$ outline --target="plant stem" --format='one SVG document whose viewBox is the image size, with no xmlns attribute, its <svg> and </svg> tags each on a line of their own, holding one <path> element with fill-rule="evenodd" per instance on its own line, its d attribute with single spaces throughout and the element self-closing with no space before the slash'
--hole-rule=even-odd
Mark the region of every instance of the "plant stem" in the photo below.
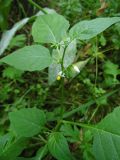
<svg viewBox="0 0 120 160">
<path fill-rule="evenodd" d="M 99 108 L 99 106 L 97 106 L 91 116 L 88 122 L 89 123 L 90 123 L 92 119 L 93 119 Z"/>
<path fill-rule="evenodd" d="M 63 116 L 64 110 L 64 103 L 65 99 L 64 90 L 64 77 L 62 77 L 61 82 L 61 118 Z M 62 58 L 61 65 L 62 70 L 62 74 L 64 74 L 64 59 L 65 53 L 67 46 L 65 46 L 65 47 Z"/>
<path fill-rule="evenodd" d="M 47 14 L 47 12 L 40 6 L 32 0 L 28 0 L 31 4 L 40 10 L 45 14 Z"/>
<path fill-rule="evenodd" d="M 96 67 L 95 80 L 95 86 L 97 86 L 98 73 L 98 57 L 97 53 L 95 59 Z M 97 36 L 96 39 L 96 52 L 95 50 L 96 54 L 98 51 L 98 47 Z"/>
<path fill-rule="evenodd" d="M 64 95 L 65 97 L 64 92 L 64 77 L 62 77 L 61 82 L 61 110 L 60 117 L 57 122 L 57 124 L 54 130 L 55 131 L 57 131 L 59 128 L 61 124 L 61 120 L 63 119 L 64 107 L 64 102 L 65 100 Z M 62 58 L 61 63 L 62 74 L 64 74 L 64 59 L 65 53 L 67 46 L 65 46 Z M 59 49 L 57 47 L 57 49 L 59 53 Z"/>
<path fill-rule="evenodd" d="M 62 119 L 62 123 L 67 124 L 76 125 L 80 127 L 91 129 L 93 129 L 93 127 L 88 125 L 89 124 L 79 123 L 81 122 L 77 123 L 79 122 L 75 122 L 63 120 Z"/>
<path fill-rule="evenodd" d="M 116 49 L 113 47 L 112 48 L 108 48 L 108 49 L 102 51 L 102 53 L 108 52 L 108 51 Z"/>
<path fill-rule="evenodd" d="M 54 131 L 57 131 L 59 128 L 62 122 L 60 119 L 57 123 L 56 127 L 55 127 Z"/>
<path fill-rule="evenodd" d="M 26 90 L 24 94 L 18 99 L 20 100 L 16 100 L 18 101 L 13 104 L 14 108 L 15 107 L 21 103 L 24 98 L 31 90 L 32 89 L 27 89 L 29 90 Z"/>
<path fill-rule="evenodd" d="M 96 62 L 96 67 L 95 80 L 95 86 L 97 86 L 98 73 L 98 56 L 96 54 L 95 62 L 96 60 L 95 64 Z"/>
<path fill-rule="evenodd" d="M 47 143 L 47 140 L 44 139 L 46 138 L 42 137 L 44 136 L 38 135 L 41 140 L 45 143 Z"/>
<path fill-rule="evenodd" d="M 27 16 L 27 15 L 24 8 L 22 4 L 19 0 L 17 0 L 17 4 L 18 2 L 19 7 L 21 10 L 21 11 L 26 18 Z"/>
<path fill-rule="evenodd" d="M 31 148 L 40 147 L 41 144 L 39 143 L 35 143 L 37 144 L 32 144 L 28 147 Z"/>
<path fill-rule="evenodd" d="M 64 109 L 64 100 L 65 102 L 64 93 L 64 77 L 62 77 L 61 82 L 61 115 L 63 115 Z"/>
<path fill-rule="evenodd" d="M 77 108 L 73 109 L 73 110 L 68 112 L 68 113 L 63 114 L 63 118 L 67 118 L 78 112 L 81 112 L 79 111 L 83 109 L 86 110 L 92 105 L 96 103 L 96 100 L 99 100 L 103 98 L 106 98 L 111 96 L 117 92 L 118 92 L 120 88 L 119 88 L 115 90 L 105 94 L 97 99 L 95 100 L 92 100 L 82 105 Z"/>
</svg>

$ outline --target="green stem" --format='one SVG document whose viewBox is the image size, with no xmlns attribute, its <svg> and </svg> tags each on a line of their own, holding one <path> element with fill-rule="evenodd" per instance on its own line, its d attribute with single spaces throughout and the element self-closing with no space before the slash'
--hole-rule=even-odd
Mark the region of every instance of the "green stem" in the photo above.
<svg viewBox="0 0 120 160">
<path fill-rule="evenodd" d="M 65 54 L 67 47 L 68 46 L 65 46 L 62 58 L 61 63 L 62 72 L 64 72 L 64 60 Z"/>
<path fill-rule="evenodd" d="M 98 57 L 96 53 L 96 58 L 95 59 L 96 63 L 95 61 L 96 65 L 96 69 L 95 78 L 95 86 L 97 86 L 98 73 Z"/>
<path fill-rule="evenodd" d="M 103 98 L 106 98 L 111 96 L 120 90 L 119 89 L 119 88 L 115 90 L 105 94 L 97 99 L 95 100 L 92 100 L 82 105 L 77 108 L 76 108 L 71 111 L 67 113 L 63 114 L 63 118 L 67 118 L 78 112 L 79 112 L 83 109 L 86 110 L 92 105 L 96 103 L 96 100 L 99 100 Z"/>
<path fill-rule="evenodd" d="M 35 143 L 37 144 L 33 144 L 29 145 L 29 149 L 30 148 L 40 147 L 42 145 L 39 143 Z"/>
<path fill-rule="evenodd" d="M 19 7 L 21 10 L 21 11 L 26 18 L 27 16 L 27 15 L 24 8 L 22 4 L 19 0 L 17 0 L 17 4 L 18 2 Z"/>
<path fill-rule="evenodd" d="M 31 90 L 32 89 L 27 89 L 29 90 L 26 90 L 24 94 L 20 97 L 18 101 L 17 101 L 12 105 L 15 107 L 21 103 L 24 98 Z"/>
<path fill-rule="evenodd" d="M 95 129 L 93 127 L 87 124 L 85 124 L 80 122 L 78 123 L 79 122 L 74 122 L 70 121 L 62 120 L 62 123 L 66 124 L 77 125 L 77 126 L 89 129 Z"/>
<path fill-rule="evenodd" d="M 41 140 L 45 143 L 47 143 L 47 140 L 43 137 L 44 136 L 38 135 Z"/>
<path fill-rule="evenodd" d="M 99 106 L 97 106 L 93 112 L 88 122 L 89 123 L 90 123 L 92 119 L 93 119 L 99 108 Z"/>
<path fill-rule="evenodd" d="M 74 122 L 68 121 L 63 120 L 62 123 L 66 124 L 77 125 L 77 126 L 85 128 L 91 130 L 100 131 L 101 132 L 102 131 L 107 133 L 111 133 L 110 132 L 100 128 L 98 128 L 94 125 L 90 125 L 79 122 L 78 124 L 78 122 Z"/>
<path fill-rule="evenodd" d="M 31 4 L 40 10 L 45 14 L 47 14 L 47 12 L 40 6 L 32 0 L 28 0 Z"/>
<path fill-rule="evenodd" d="M 61 82 L 61 115 L 63 115 L 64 109 L 64 100 L 65 102 L 64 93 L 64 77 L 62 77 Z"/>
<path fill-rule="evenodd" d="M 96 55 L 95 58 L 96 67 L 96 71 L 94 72 L 96 72 L 95 75 L 95 86 L 97 86 L 98 73 L 98 54 L 97 56 L 98 49 L 98 45 L 97 36 L 96 38 L 96 50 L 95 48 L 96 52 L 95 50 Z"/>
<path fill-rule="evenodd" d="M 64 90 L 64 77 L 62 77 L 61 82 L 61 118 L 63 116 L 64 110 L 64 103 L 65 99 Z M 65 47 L 62 58 L 61 62 L 62 74 L 64 74 L 64 59 L 65 53 L 67 46 L 65 46 Z"/>
<path fill-rule="evenodd" d="M 54 131 L 58 131 L 60 126 L 62 122 L 60 119 L 57 123 L 56 127 L 55 127 Z"/>
<path fill-rule="evenodd" d="M 65 102 L 64 93 L 64 77 L 62 77 L 61 82 L 61 110 L 60 117 L 57 122 L 57 124 L 54 130 L 55 131 L 59 130 L 59 128 L 61 124 L 61 120 L 63 119 L 64 107 L 64 100 Z M 64 59 L 65 53 L 67 46 L 65 46 L 65 47 L 62 58 L 61 63 L 62 74 L 63 72 L 64 74 Z M 57 46 L 57 50 L 60 55 L 59 51 L 59 49 Z"/>
<path fill-rule="evenodd" d="M 102 53 L 108 52 L 108 51 L 116 49 L 114 47 L 113 48 L 109 48 L 107 49 L 102 51 Z"/>
</svg>

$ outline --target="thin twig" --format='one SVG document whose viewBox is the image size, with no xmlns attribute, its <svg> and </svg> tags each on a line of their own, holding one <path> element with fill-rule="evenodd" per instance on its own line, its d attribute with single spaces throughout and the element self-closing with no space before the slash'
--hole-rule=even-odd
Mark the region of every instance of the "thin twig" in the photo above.
<svg viewBox="0 0 120 160">
<path fill-rule="evenodd" d="M 28 0 L 31 4 L 40 10 L 45 14 L 47 14 L 47 12 L 39 5 L 32 0 Z"/>
</svg>

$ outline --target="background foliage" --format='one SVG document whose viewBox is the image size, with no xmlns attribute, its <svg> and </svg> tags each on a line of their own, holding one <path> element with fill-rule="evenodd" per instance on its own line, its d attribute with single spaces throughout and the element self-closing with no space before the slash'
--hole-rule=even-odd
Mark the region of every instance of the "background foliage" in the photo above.
<svg viewBox="0 0 120 160">
<path fill-rule="evenodd" d="M 13 64 L 12 53 L 19 53 L 14 60 L 14 67 L 1 63 L 0 76 L 0 160 L 42 160 L 40 159 L 49 160 L 53 159 L 64 160 L 72 160 L 76 159 L 91 160 L 99 160 L 103 159 L 107 160 L 120 159 L 120 131 L 120 122 L 119 118 L 120 110 L 119 86 L 120 80 L 120 58 L 119 54 L 120 50 L 120 22 L 113 25 L 105 31 L 95 37 L 90 37 L 93 39 L 88 39 L 79 34 L 76 36 L 81 38 L 76 45 L 76 41 L 72 41 L 66 50 L 66 56 L 64 60 L 64 64 L 67 68 L 71 63 L 79 61 L 83 62 L 91 56 L 91 59 L 84 69 L 74 78 L 64 80 L 64 96 L 61 92 L 62 88 L 61 81 L 56 81 L 56 70 L 51 70 L 54 69 L 61 70 L 59 65 L 54 63 L 47 69 L 41 70 L 45 67 L 48 67 L 51 62 L 51 58 L 47 48 L 50 48 L 49 44 L 40 47 L 33 42 L 33 38 L 36 43 L 45 43 L 46 39 L 45 39 L 47 31 L 42 33 L 44 33 L 43 37 L 39 38 L 40 29 L 39 25 L 37 32 L 35 26 L 40 24 L 43 26 L 41 19 L 37 18 L 33 26 L 33 21 L 40 9 L 28 1 L 18 0 L 12 1 L 0 0 L 0 33 L 2 38 L 4 31 L 9 30 L 5 35 L 4 33 L 5 40 L 1 43 L 4 47 L 4 51 L 0 48 L 1 57 L 3 62 L 8 62 Z M 52 12 L 56 12 L 64 16 L 70 22 L 70 28 L 75 24 L 83 20 L 89 20 L 97 18 L 112 17 L 120 17 L 120 1 L 109 0 L 103 1 L 85 0 L 60 0 L 50 1 L 40 0 L 42 1 L 35 0 L 36 4 L 39 6 L 54 9 Z M 36 57 L 41 50 L 43 51 L 47 58 L 43 57 L 44 64 L 37 66 L 35 62 L 33 68 L 29 70 L 34 72 L 29 72 L 28 69 L 32 62 L 28 61 L 28 63 L 22 58 L 20 54 L 25 54 L 31 48 L 34 55 L 33 60 L 36 61 Z M 54 19 L 49 13 L 48 19 L 51 23 L 53 32 L 61 31 L 64 24 L 64 31 L 62 34 L 69 28 L 69 24 L 66 20 L 61 27 L 57 29 L 57 22 L 56 26 L 52 26 Z M 55 60 L 60 59 L 55 50 L 52 58 Z M 48 42 L 55 42 L 54 38 L 49 36 Z M 24 62 L 23 69 L 28 71 L 23 71 L 18 67 Z M 74 26 L 70 31 L 70 35 L 72 35 L 73 30 L 77 30 Z M 59 17 L 59 21 L 62 25 L 63 17 Z M 84 29 L 84 25 L 80 24 L 79 29 Z M 64 120 L 59 121 L 61 113 Z M 60 38 L 58 34 L 55 38 L 58 40 Z M 67 61 L 71 55 L 72 59 L 68 62 Z M 48 8 L 44 11 L 51 12 Z M 31 46 L 25 48 L 26 44 Z M 101 26 L 104 24 L 101 20 Z M 51 77 L 54 72 L 55 76 Z"/>
</svg>

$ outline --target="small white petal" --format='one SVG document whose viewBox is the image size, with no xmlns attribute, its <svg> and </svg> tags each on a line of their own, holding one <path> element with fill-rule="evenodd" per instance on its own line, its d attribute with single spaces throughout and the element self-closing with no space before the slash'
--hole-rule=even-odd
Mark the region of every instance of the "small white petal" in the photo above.
<svg viewBox="0 0 120 160">
<path fill-rule="evenodd" d="M 74 65 L 73 67 L 76 72 L 80 73 L 80 71 L 78 67 Z"/>
<path fill-rule="evenodd" d="M 57 74 L 61 76 L 62 75 L 62 71 L 61 71 Z"/>
<path fill-rule="evenodd" d="M 65 72 L 64 74 L 61 70 L 58 74 L 59 76 L 64 77 L 65 77 Z"/>
</svg>

